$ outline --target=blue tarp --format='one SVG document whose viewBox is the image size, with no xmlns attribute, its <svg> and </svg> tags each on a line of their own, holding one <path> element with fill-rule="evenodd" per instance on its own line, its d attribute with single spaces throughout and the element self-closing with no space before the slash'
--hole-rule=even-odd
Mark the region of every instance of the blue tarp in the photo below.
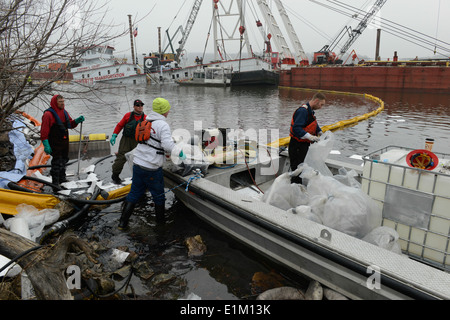
<svg viewBox="0 0 450 320">
<path fill-rule="evenodd" d="M 9 189 L 7 185 L 10 181 L 17 182 L 22 179 L 23 176 L 26 175 L 26 160 L 32 158 L 34 151 L 33 147 L 30 145 L 26 139 L 22 129 L 16 129 L 24 126 L 24 124 L 19 120 L 15 120 L 13 123 L 13 128 L 17 130 L 11 130 L 9 133 L 9 137 L 10 141 L 14 146 L 14 154 L 16 157 L 16 163 L 14 169 L 9 171 L 0 171 L 0 188 Z"/>
</svg>

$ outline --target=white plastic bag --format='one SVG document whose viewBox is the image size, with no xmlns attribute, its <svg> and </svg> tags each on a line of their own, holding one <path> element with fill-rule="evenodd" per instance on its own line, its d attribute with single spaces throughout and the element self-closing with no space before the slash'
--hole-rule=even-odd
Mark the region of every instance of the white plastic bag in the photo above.
<svg viewBox="0 0 450 320">
<path fill-rule="evenodd" d="M 324 225 L 358 238 L 362 238 L 378 225 L 374 225 L 371 216 L 373 214 L 369 204 L 367 203 L 367 199 L 362 196 L 361 190 L 344 186 L 343 189 L 330 197 L 324 207 L 323 220 Z"/>
<path fill-rule="evenodd" d="M 297 207 L 297 206 L 307 204 L 309 200 L 309 198 L 306 192 L 306 188 L 302 185 L 290 183 L 290 177 L 289 173 L 284 173 L 277 178 L 267 192 L 262 196 L 262 201 L 269 204 L 281 209 L 286 210 Z"/>
<path fill-rule="evenodd" d="M 14 219 L 24 219 L 27 223 L 29 230 L 30 236 L 30 240 L 35 241 L 41 234 L 45 226 L 55 223 L 59 219 L 60 215 L 59 211 L 56 209 L 44 209 L 39 211 L 38 209 L 31 205 L 23 204 L 19 204 L 16 208 L 18 212 L 15 216 L 5 221 L 4 224 L 7 229 L 11 229 L 11 225 L 15 223 Z"/>
<path fill-rule="evenodd" d="M 304 205 L 308 203 L 309 198 L 306 192 L 306 188 L 304 186 L 297 184 L 288 184 L 281 187 L 274 191 L 270 198 L 266 203 L 268 203 L 276 207 L 281 209 L 286 210 L 297 207 L 301 205 Z M 264 195 L 263 198 L 264 201 Z"/>
<path fill-rule="evenodd" d="M 381 226 L 374 229 L 363 238 L 363 240 L 383 248 L 398 254 L 402 254 L 401 247 L 398 242 L 399 236 L 397 232 L 393 229 L 385 226 Z"/>
<path fill-rule="evenodd" d="M 334 229 L 356 237 L 361 238 L 375 228 L 381 225 L 381 214 L 376 208 L 374 201 L 359 188 L 344 185 L 333 177 L 325 176 L 314 170 L 305 164 L 303 170 L 301 177 L 307 179 L 307 190 L 312 200 L 316 196 L 317 205 L 309 204 L 316 210 L 315 212 L 322 220 L 324 225 Z"/>
<path fill-rule="evenodd" d="M 356 171 L 352 169 L 353 170 L 348 171 L 344 168 L 343 167 L 339 169 L 339 174 L 333 176 L 335 179 L 347 186 L 358 188 L 361 188 L 361 184 L 355 179 L 358 175 Z"/>
<path fill-rule="evenodd" d="M 316 170 L 325 176 L 333 176 L 333 175 L 327 166 L 325 162 L 327 158 L 333 147 L 335 139 L 333 133 L 330 131 L 326 131 L 320 138 L 319 142 L 311 144 L 309 148 L 308 152 L 305 158 L 304 163 Z"/>
<path fill-rule="evenodd" d="M 300 217 L 306 218 L 307 219 L 318 223 L 323 224 L 323 223 L 320 217 L 316 214 L 312 212 L 312 210 L 311 206 L 305 205 L 301 205 L 294 208 L 288 210 L 288 213 L 295 214 Z"/>
</svg>

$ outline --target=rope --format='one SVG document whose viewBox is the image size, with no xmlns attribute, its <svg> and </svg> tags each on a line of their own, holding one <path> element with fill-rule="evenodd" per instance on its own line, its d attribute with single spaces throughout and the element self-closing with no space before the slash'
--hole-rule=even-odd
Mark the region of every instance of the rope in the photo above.
<svg viewBox="0 0 450 320">
<path fill-rule="evenodd" d="M 203 174 L 202 174 L 200 169 L 197 169 L 193 172 L 195 172 L 195 174 L 194 176 L 189 178 L 187 182 L 187 184 L 185 190 L 187 193 L 190 184 L 191 182 L 197 179 L 199 179 L 203 177 Z M 176 188 L 178 187 L 173 188 L 172 190 Z M 184 184 L 184 183 L 180 185 L 180 186 Z"/>
</svg>

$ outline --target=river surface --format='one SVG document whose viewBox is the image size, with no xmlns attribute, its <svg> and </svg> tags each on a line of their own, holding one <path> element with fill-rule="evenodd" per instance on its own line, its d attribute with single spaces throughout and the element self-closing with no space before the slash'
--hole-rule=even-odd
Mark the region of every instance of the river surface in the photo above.
<svg viewBox="0 0 450 320">
<path fill-rule="evenodd" d="M 116 229 L 120 213 L 120 204 L 114 204 L 101 210 L 94 211 L 78 231 L 81 236 L 98 241 L 112 249 L 123 246 L 138 253 L 140 261 L 147 261 L 156 274 L 166 274 L 172 279 L 163 286 L 155 286 L 151 280 L 145 281 L 133 275 L 125 297 L 145 299 L 177 299 L 190 297 L 194 294 L 203 300 L 242 299 L 253 299 L 263 290 L 282 285 L 304 288 L 308 283 L 305 279 L 297 277 L 222 234 L 200 220 L 169 193 L 167 197 L 168 218 L 165 224 L 159 225 L 154 221 L 152 202 L 144 199 L 131 218 L 130 230 L 123 232 Z M 194 133 L 195 122 L 204 128 L 215 127 L 249 130 L 267 129 L 272 140 L 288 136 L 291 117 L 296 108 L 310 99 L 314 93 L 295 89 L 271 87 L 227 88 L 182 87 L 175 84 L 158 85 L 117 87 L 101 87 L 96 92 L 77 95 L 66 93 L 67 85 L 57 88 L 66 98 L 66 108 L 73 118 L 83 114 L 86 119 L 82 128 L 82 134 L 103 133 L 111 136 L 115 126 L 125 113 L 131 111 L 134 99 L 140 99 L 145 103 L 144 110 L 149 112 L 153 98 L 164 97 L 173 105 L 167 121 L 173 130 L 184 129 Z M 334 132 L 336 138 L 335 149 L 347 156 L 367 154 L 390 145 L 403 146 L 416 149 L 423 149 L 426 138 L 435 138 L 433 151 L 450 154 L 450 94 L 439 94 L 392 92 L 367 92 L 382 99 L 385 103 L 384 111 L 367 120 Z M 327 105 L 316 112 L 319 125 L 324 126 L 369 112 L 379 107 L 374 103 L 360 98 L 336 94 L 327 94 Z M 188 257 L 185 239 L 199 234 L 208 248 L 205 255 L 194 258 Z M 110 170 L 114 157 L 101 161 L 95 172 L 106 181 L 110 181 Z M 82 167 L 87 166 L 98 158 L 83 154 Z M 30 107 L 26 112 L 40 119 L 41 113 Z M 130 176 L 130 170 L 126 165 L 121 177 Z M 118 142 L 111 150 L 113 154 L 118 149 Z M 41 111 L 48 107 L 42 102 Z"/>
</svg>

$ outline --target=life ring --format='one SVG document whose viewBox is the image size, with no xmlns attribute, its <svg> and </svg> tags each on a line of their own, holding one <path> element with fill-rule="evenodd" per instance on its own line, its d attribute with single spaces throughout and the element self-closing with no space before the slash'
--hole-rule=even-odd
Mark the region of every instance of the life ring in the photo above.
<svg viewBox="0 0 450 320">
<path fill-rule="evenodd" d="M 433 152 L 423 149 L 412 150 L 407 156 L 406 159 L 408 166 L 425 170 L 433 170 L 438 165 L 439 161 L 437 157 Z"/>
</svg>

